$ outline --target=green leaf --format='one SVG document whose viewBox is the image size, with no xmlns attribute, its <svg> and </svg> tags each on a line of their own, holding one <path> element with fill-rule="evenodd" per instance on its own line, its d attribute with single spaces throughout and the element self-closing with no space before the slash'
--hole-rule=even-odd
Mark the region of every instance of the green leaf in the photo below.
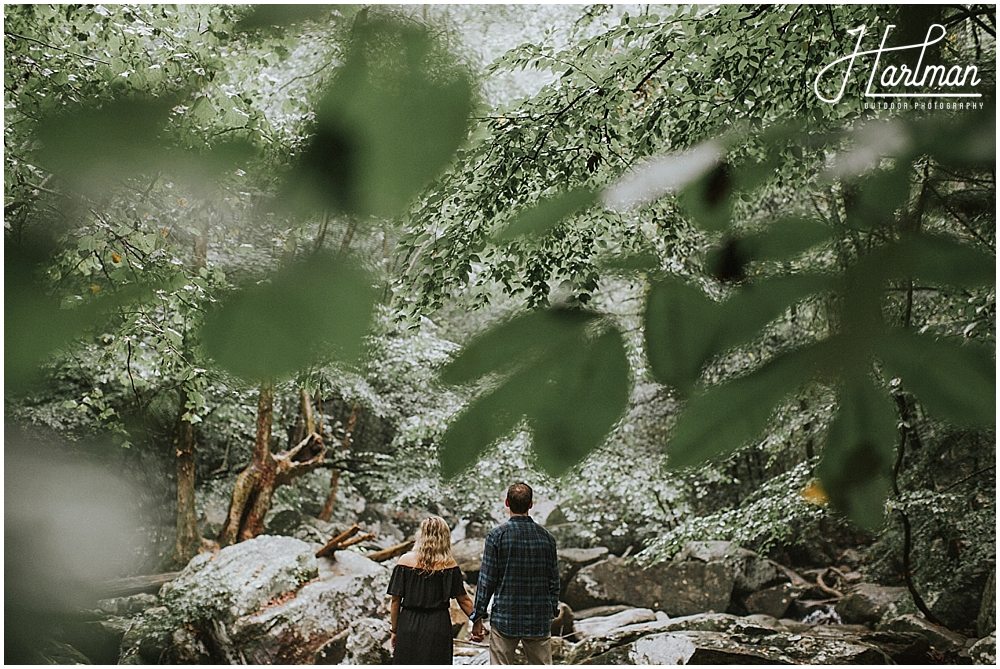
<svg viewBox="0 0 1000 669">
<path fill-rule="evenodd" d="M 995 255 L 944 236 L 929 234 L 920 234 L 901 243 L 895 253 L 901 262 L 900 270 L 913 277 L 932 284 L 962 288 L 974 287 L 993 284 L 996 278 L 996 260 Z"/>
<path fill-rule="evenodd" d="M 441 443 L 442 470 L 448 476 L 466 467 L 487 446 L 508 433 L 525 418 L 532 432 L 539 463 L 551 475 L 559 475 L 579 461 L 606 438 L 608 432 L 626 409 L 629 391 L 629 364 L 620 332 L 610 328 L 595 336 L 591 332 L 598 315 L 578 310 L 549 310 L 529 313 L 500 326 L 475 340 L 444 372 L 444 380 L 467 382 L 486 374 L 508 370 L 508 374 L 472 403 L 446 430 Z"/>
<path fill-rule="evenodd" d="M 674 387 L 686 395 L 691 391 L 704 365 L 711 357 L 756 337 L 765 325 L 783 314 L 787 308 L 807 296 L 828 288 L 831 279 L 817 275 L 792 275 L 744 285 L 723 303 L 713 302 L 698 288 L 673 280 L 664 281 L 653 286 L 648 296 L 644 328 L 648 356 L 654 376 L 661 382 Z"/>
<path fill-rule="evenodd" d="M 515 215 L 507 226 L 495 236 L 501 241 L 514 239 L 523 236 L 540 236 L 552 228 L 562 220 L 594 202 L 596 195 L 591 189 L 585 187 L 571 190 L 554 197 L 545 199 Z"/>
<path fill-rule="evenodd" d="M 477 337 L 451 362 L 442 370 L 441 377 L 442 381 L 449 384 L 462 384 L 469 383 L 488 374 L 504 371 L 521 364 L 534 364 L 549 353 L 553 347 L 558 348 L 566 341 L 577 337 L 582 327 L 596 319 L 596 314 L 576 309 L 560 309 L 556 310 L 536 310 L 520 316 L 497 326 Z"/>
<path fill-rule="evenodd" d="M 697 226 L 709 231 L 718 231 L 726 229 L 730 225 L 736 183 L 730 166 L 726 163 L 720 163 L 681 192 L 678 199 L 678 204 Z"/>
<path fill-rule="evenodd" d="M 278 272 L 270 281 L 230 294 L 206 315 L 202 335 L 207 351 L 220 365 L 239 376 L 256 381 L 287 377 L 315 362 L 330 356 L 349 363 L 357 358 L 370 325 L 376 295 L 369 275 L 359 268 L 326 256 L 314 256 Z"/>
<path fill-rule="evenodd" d="M 684 393 L 688 393 L 698 378 L 702 365 L 712 354 L 715 335 L 719 325 L 719 306 L 697 287 L 674 280 L 667 280 L 654 285 L 648 293 L 644 327 L 647 354 L 653 374 L 658 381 L 676 388 Z"/>
<path fill-rule="evenodd" d="M 667 446 L 671 466 L 679 468 L 698 464 L 717 455 L 730 452 L 758 436 L 764 429 L 778 404 L 813 376 L 812 352 L 808 349 L 778 358 L 747 376 L 706 389 L 690 398 L 673 428 Z"/>
<path fill-rule="evenodd" d="M 838 412 L 831 425 L 817 473 L 833 506 L 866 529 L 876 529 L 884 518 L 885 501 L 890 489 L 898 437 L 896 427 L 896 413 L 888 394 L 877 388 L 866 378 L 856 377 L 849 380 L 840 394 Z"/>
<path fill-rule="evenodd" d="M 582 460 L 591 451 L 602 443 L 613 426 L 622 416 L 628 402 L 630 368 L 621 334 L 615 330 L 610 330 L 591 342 L 587 342 L 571 350 L 571 355 L 562 356 L 552 368 L 543 386 L 547 390 L 542 400 L 529 408 L 529 418 L 534 438 L 533 442 L 539 465 L 552 476 L 558 476 Z"/>
<path fill-rule="evenodd" d="M 778 220 L 761 233 L 749 236 L 740 240 L 741 244 L 745 244 L 745 252 L 749 259 L 764 261 L 776 261 L 789 260 L 814 246 L 831 238 L 831 231 L 829 227 L 815 220 L 796 217 L 790 217 Z"/>
<path fill-rule="evenodd" d="M 342 211 L 360 215 L 395 216 L 405 210 L 420 189 L 445 168 L 467 135 L 472 102 L 471 86 L 468 75 L 450 58 L 425 29 L 415 24 L 378 19 L 357 21 L 350 49 L 330 88 L 316 110 L 316 130 L 300 164 L 295 182 L 304 181 L 324 202 Z"/>
<path fill-rule="evenodd" d="M 995 353 L 989 349 L 969 342 L 963 343 L 900 331 L 894 331 L 878 344 L 877 353 L 890 373 L 901 378 L 905 388 L 913 393 L 931 413 L 941 419 L 960 425 L 994 425 L 996 416 L 995 403 L 996 370 Z"/>
<path fill-rule="evenodd" d="M 254 5 L 245 17 L 235 26 L 240 30 L 251 30 L 270 27 L 278 27 L 310 21 L 322 21 L 328 19 L 334 7 L 333 5 L 311 4 L 263 4 Z"/>
</svg>

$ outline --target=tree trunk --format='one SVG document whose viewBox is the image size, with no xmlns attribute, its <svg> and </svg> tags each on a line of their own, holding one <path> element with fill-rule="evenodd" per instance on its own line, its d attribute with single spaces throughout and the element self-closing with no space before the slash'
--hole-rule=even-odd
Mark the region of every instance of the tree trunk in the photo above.
<svg viewBox="0 0 1000 669">
<path fill-rule="evenodd" d="M 176 536 L 173 558 L 177 564 L 186 565 L 198 552 L 201 546 L 201 537 L 198 531 L 194 492 L 195 486 L 195 432 L 193 423 L 182 418 L 186 412 L 187 394 L 182 388 L 180 395 L 180 414 L 176 444 L 177 503 Z"/>
<path fill-rule="evenodd" d="M 331 489 L 325 504 L 318 517 L 320 520 L 329 521 L 335 505 L 339 485 L 340 469 L 333 469 L 331 475 Z M 342 452 L 346 452 L 350 447 L 360 405 L 356 401 L 352 407 L 351 414 L 345 427 L 344 437 L 341 441 L 341 448 Z"/>
<path fill-rule="evenodd" d="M 219 543 L 224 547 L 256 536 L 263 532 L 264 517 L 268 511 L 275 484 L 277 467 L 270 450 L 271 431 L 273 418 L 274 385 L 266 381 L 260 388 L 258 403 L 255 445 L 251 461 L 237 479 L 228 516 L 220 534 Z"/>
<path fill-rule="evenodd" d="M 253 455 L 246 469 L 238 476 L 234 489 L 230 510 L 219 537 L 219 543 L 223 547 L 256 537 L 264 531 L 264 521 L 276 488 L 289 482 L 297 476 L 316 468 L 323 463 L 326 450 L 321 437 L 313 431 L 292 449 L 276 454 L 271 453 L 270 446 L 273 415 L 274 387 L 272 383 L 263 383 L 260 389 L 257 414 L 257 428 Z"/>
</svg>

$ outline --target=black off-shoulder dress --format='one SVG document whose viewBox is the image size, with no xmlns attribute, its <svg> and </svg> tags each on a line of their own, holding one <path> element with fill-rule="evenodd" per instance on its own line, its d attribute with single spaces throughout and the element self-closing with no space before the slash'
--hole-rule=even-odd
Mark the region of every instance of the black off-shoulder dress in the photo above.
<svg viewBox="0 0 1000 669">
<path fill-rule="evenodd" d="M 393 571 L 387 593 L 402 598 L 400 609 L 397 620 L 396 643 L 393 659 L 394 664 L 452 664 L 452 629 L 449 611 L 450 599 L 466 594 L 463 584 L 462 571 L 456 566 L 446 569 L 426 571 L 403 565 L 397 565 Z"/>
</svg>

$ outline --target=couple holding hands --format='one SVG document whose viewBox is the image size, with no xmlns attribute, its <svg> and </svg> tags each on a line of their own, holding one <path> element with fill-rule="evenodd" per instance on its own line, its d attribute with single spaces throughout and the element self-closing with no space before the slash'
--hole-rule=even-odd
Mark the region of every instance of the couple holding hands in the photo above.
<svg viewBox="0 0 1000 669">
<path fill-rule="evenodd" d="M 473 623 L 471 639 L 480 642 L 487 634 L 484 621 L 490 619 L 489 642 L 491 664 L 514 664 L 514 651 L 520 642 L 529 664 L 551 664 L 551 622 L 558 614 L 560 586 L 555 540 L 550 533 L 533 521 L 528 514 L 532 504 L 532 490 L 526 483 L 515 483 L 508 489 L 505 504 L 511 518 L 487 534 L 475 602 L 465 592 L 462 573 L 452 555 L 450 529 L 440 517 L 432 516 L 422 522 L 413 551 L 401 556 L 392 574 L 388 590 L 391 597 L 391 621 L 394 664 L 452 664 L 452 631 L 449 600 L 454 598 Z"/>
</svg>

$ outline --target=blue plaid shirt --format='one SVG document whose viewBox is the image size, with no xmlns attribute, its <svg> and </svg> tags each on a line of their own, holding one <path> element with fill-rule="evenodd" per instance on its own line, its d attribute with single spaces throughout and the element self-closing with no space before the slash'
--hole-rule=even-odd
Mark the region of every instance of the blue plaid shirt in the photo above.
<svg viewBox="0 0 1000 669">
<path fill-rule="evenodd" d="M 537 524 L 528 516 L 511 516 L 507 522 L 492 530 L 487 536 L 477 588 L 473 620 L 486 619 L 488 603 L 493 596 L 494 602 L 490 618 L 492 628 L 509 637 L 545 637 L 551 634 L 551 622 L 558 614 L 560 583 L 555 540 L 549 532 Z"/>
</svg>

